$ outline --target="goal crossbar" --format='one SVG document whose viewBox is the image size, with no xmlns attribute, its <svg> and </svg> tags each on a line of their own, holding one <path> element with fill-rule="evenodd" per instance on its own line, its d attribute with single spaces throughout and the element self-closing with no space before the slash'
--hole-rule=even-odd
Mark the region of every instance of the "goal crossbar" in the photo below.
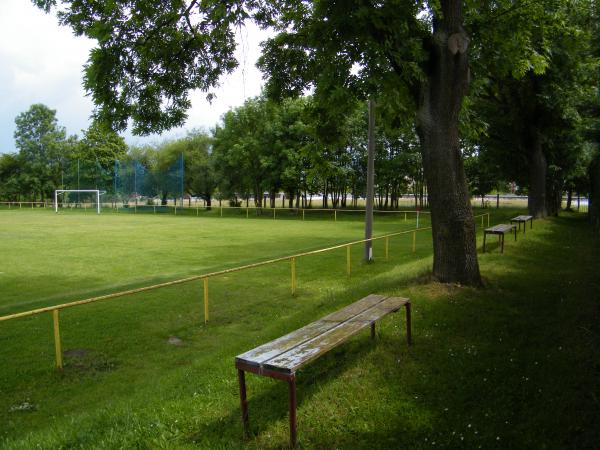
<svg viewBox="0 0 600 450">
<path fill-rule="evenodd" d="M 96 193 L 97 209 L 97 213 L 100 214 L 100 200 L 101 190 L 85 189 L 80 190 L 76 189 L 58 189 L 60 190 L 55 190 L 54 203 L 55 208 L 55 212 L 58 213 L 58 196 L 59 194 L 75 192 L 76 193 Z"/>
</svg>

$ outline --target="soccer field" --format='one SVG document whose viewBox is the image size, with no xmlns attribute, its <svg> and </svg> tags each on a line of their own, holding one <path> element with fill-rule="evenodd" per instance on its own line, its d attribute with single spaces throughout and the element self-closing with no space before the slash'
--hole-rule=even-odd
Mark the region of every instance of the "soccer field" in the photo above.
<svg viewBox="0 0 600 450">
<path fill-rule="evenodd" d="M 65 370 L 60 374 L 55 371 L 51 313 L 0 322 L 0 360 L 5 362 L 0 370 L 0 436 L 20 439 L 32 431 L 48 432 L 47 424 L 94 416 L 90 426 L 103 414 L 116 408 L 123 414 L 128 405 L 159 402 L 188 390 L 190 370 L 201 378 L 205 368 L 221 365 L 223 356 L 255 344 L 267 336 L 279 334 L 372 291 L 381 273 L 389 276 L 399 262 L 429 260 L 431 249 L 429 231 L 421 232 L 414 255 L 410 234 L 390 239 L 390 261 L 383 261 L 383 240 L 374 244 L 376 264 L 362 264 L 363 245 L 352 247 L 352 277 L 346 274 L 346 248 L 297 259 L 298 292 L 292 297 L 290 290 L 290 265 L 288 261 L 210 278 L 210 323 L 204 325 L 202 280 L 61 310 L 60 329 Z M 363 220 L 355 215 L 333 221 L 330 217 L 308 220 L 208 216 L 204 217 L 142 214 L 93 214 L 73 211 L 59 214 L 39 209 L 0 211 L 0 316 L 202 274 L 362 239 Z M 375 220 L 375 235 L 415 228 L 415 221 L 389 215 Z M 169 344 L 169 338 L 176 338 L 176 345 Z"/>
<path fill-rule="evenodd" d="M 142 214 L 107 214 L 77 213 L 55 214 L 47 210 L 0 211 L 0 280 L 2 287 L 0 302 L 0 315 L 8 314 L 69 301 L 243 265 L 363 238 L 363 224 L 358 215 L 352 215 L 341 221 L 324 220 L 299 221 L 294 220 L 246 219 L 242 217 L 194 217 Z M 405 221 L 402 216 L 376 219 L 375 234 L 381 234 L 415 227 L 414 220 Z"/>
<path fill-rule="evenodd" d="M 414 254 L 412 250 L 412 233 L 390 239 L 389 262 L 383 258 L 383 240 L 375 243 L 375 264 L 362 264 L 362 244 L 352 248 L 352 275 L 346 275 L 346 248 L 296 259 L 298 290 L 291 296 L 289 260 L 209 278 L 210 321 L 204 324 L 202 280 L 195 281 L 61 310 L 60 325 L 64 371 L 54 370 L 53 318 L 50 313 L 0 322 L 0 449 L 58 448 L 272 449 L 285 447 L 289 439 L 286 384 L 262 377 L 248 376 L 251 437 L 243 440 L 234 356 L 296 329 L 371 293 L 409 297 L 413 303 L 414 348 L 407 349 L 402 315 L 389 315 L 378 324 L 375 341 L 364 332 L 301 371 L 298 378 L 298 413 L 300 446 L 304 448 L 420 448 L 432 442 L 446 448 L 525 448 L 536 442 L 543 447 L 574 442 L 570 431 L 577 427 L 585 432 L 577 443 L 584 449 L 597 442 L 596 405 L 587 393 L 597 391 L 597 378 L 588 363 L 597 357 L 597 346 L 590 346 L 587 331 L 596 328 L 598 243 L 592 239 L 584 219 L 575 215 L 538 222 L 515 242 L 509 240 L 502 255 L 493 241 L 487 253 L 478 255 L 487 286 L 481 290 L 432 282 L 430 230 L 419 233 Z M 306 220 L 208 216 L 198 217 L 140 214 L 51 213 L 40 210 L 0 211 L 0 299 L 2 315 L 247 264 L 362 238 L 362 219 L 343 217 Z M 390 215 L 375 221 L 376 235 L 415 227 L 412 221 Z M 504 222 L 521 211 L 494 210 L 491 224 Z"/>
</svg>

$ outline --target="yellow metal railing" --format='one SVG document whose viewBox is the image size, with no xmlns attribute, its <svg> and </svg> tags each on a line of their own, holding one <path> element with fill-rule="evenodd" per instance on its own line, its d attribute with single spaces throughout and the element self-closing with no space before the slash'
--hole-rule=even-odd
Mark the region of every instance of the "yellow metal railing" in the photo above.
<svg viewBox="0 0 600 450">
<path fill-rule="evenodd" d="M 198 280 L 203 280 L 204 311 L 204 322 L 208 324 L 209 316 L 209 288 L 208 284 L 209 278 L 250 269 L 289 260 L 291 264 L 291 292 L 292 296 L 296 294 L 297 288 L 296 259 L 309 256 L 346 248 L 347 276 L 351 275 L 352 262 L 350 250 L 352 246 L 367 242 L 371 242 L 383 239 L 385 240 L 385 259 L 389 260 L 389 238 L 412 233 L 412 253 L 416 252 L 416 244 L 417 232 L 431 230 L 431 226 L 411 230 L 396 232 L 368 239 L 362 239 L 325 248 L 272 259 L 195 276 L 148 286 L 61 304 L 31 310 L 4 316 L 0 316 L 0 322 L 10 320 L 37 315 L 48 312 L 52 314 L 55 350 L 55 365 L 57 369 L 62 369 L 62 355 L 59 322 L 59 310 L 82 305 L 121 297 Z M 489 212 L 473 218 L 481 217 L 482 227 L 487 214 L 487 222 L 489 227 Z"/>
<path fill-rule="evenodd" d="M 339 213 L 365 213 L 364 209 L 345 209 L 323 208 L 296 208 L 280 207 L 276 208 L 251 206 L 210 206 L 211 210 L 218 210 L 219 217 L 223 217 L 223 212 L 230 210 L 245 210 L 246 218 L 250 218 L 250 211 L 254 211 L 257 216 L 259 211 L 272 212 L 273 219 L 277 219 L 277 214 L 293 211 L 302 216 L 302 220 L 306 220 L 306 212 L 327 212 L 332 213 L 333 220 L 337 222 Z M 195 211 L 198 217 L 200 210 L 206 210 L 210 207 L 204 206 L 152 205 L 132 204 L 127 206 L 126 209 L 131 210 L 137 213 L 138 208 L 141 210 L 151 210 L 154 214 L 162 208 L 172 210 L 176 216 L 178 210 L 188 210 Z M 404 214 L 404 221 L 408 221 L 408 214 L 413 214 L 417 216 L 431 214 L 427 211 L 403 210 L 374 210 L 374 213 L 381 214 Z M 118 211 L 125 208 L 117 206 L 108 206 L 108 208 Z"/>
</svg>

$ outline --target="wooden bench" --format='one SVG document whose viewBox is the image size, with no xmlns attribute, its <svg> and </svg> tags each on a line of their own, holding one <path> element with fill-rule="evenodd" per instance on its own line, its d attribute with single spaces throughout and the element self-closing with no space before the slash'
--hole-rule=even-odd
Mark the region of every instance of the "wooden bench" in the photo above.
<svg viewBox="0 0 600 450">
<path fill-rule="evenodd" d="M 497 234 L 499 237 L 499 241 L 501 244 L 501 253 L 503 253 L 504 243 L 504 239 L 505 233 L 514 230 L 514 236 L 515 242 L 517 239 L 517 227 L 512 224 L 501 224 L 491 227 L 484 229 L 483 244 L 483 252 L 485 252 L 486 246 L 486 238 L 487 234 Z"/>
<path fill-rule="evenodd" d="M 515 221 L 518 225 L 518 229 L 520 230 L 521 223 L 523 223 L 523 233 L 525 233 L 526 229 L 526 225 L 527 221 L 530 221 L 530 227 L 532 230 L 533 222 L 533 216 L 529 215 L 520 215 L 510 219 L 511 224 Z"/>
<path fill-rule="evenodd" d="M 235 358 L 235 365 L 238 371 L 242 417 L 244 433 L 248 435 L 249 425 L 245 379 L 245 372 L 250 372 L 288 382 L 289 408 L 290 446 L 296 446 L 296 371 L 341 344 L 360 331 L 370 325 L 371 329 L 371 337 L 375 338 L 375 322 L 389 313 L 398 311 L 403 305 L 406 310 L 406 329 L 408 345 L 411 345 L 411 316 L 410 301 L 405 298 L 370 295 L 338 311 L 328 315 L 295 331 L 240 355 Z"/>
</svg>

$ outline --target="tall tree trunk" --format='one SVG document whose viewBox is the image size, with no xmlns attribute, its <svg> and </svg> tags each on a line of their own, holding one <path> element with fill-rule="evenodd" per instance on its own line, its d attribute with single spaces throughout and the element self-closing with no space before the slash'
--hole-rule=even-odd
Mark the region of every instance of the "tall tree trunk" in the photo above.
<svg viewBox="0 0 600 450">
<path fill-rule="evenodd" d="M 549 216 L 557 216 L 561 208 L 562 198 L 562 184 L 559 180 L 551 178 L 547 179 L 546 186 L 547 195 L 546 196 L 546 206 L 547 212 Z"/>
<path fill-rule="evenodd" d="M 567 211 L 571 211 L 573 209 L 571 208 L 572 202 L 572 197 L 573 191 L 570 187 L 567 192 L 567 198 L 566 209 Z"/>
<path fill-rule="evenodd" d="M 528 199 L 528 206 L 529 214 L 536 218 L 542 218 L 547 216 L 546 199 L 546 190 L 547 162 L 542 147 L 542 137 L 538 130 L 533 128 L 531 132 L 531 145 L 529 161 L 530 171 L 530 183 Z"/>
<path fill-rule="evenodd" d="M 469 73 L 467 50 L 469 40 L 462 26 L 462 0 L 442 0 L 442 16 L 436 23 L 430 50 L 430 71 L 427 82 L 423 87 L 417 115 L 417 122 L 431 214 L 434 256 L 433 273 L 441 282 L 455 282 L 471 285 L 481 285 L 481 280 L 477 256 L 475 226 L 467 186 L 459 140 L 458 123 L 462 101 L 468 89 Z"/>
</svg>

